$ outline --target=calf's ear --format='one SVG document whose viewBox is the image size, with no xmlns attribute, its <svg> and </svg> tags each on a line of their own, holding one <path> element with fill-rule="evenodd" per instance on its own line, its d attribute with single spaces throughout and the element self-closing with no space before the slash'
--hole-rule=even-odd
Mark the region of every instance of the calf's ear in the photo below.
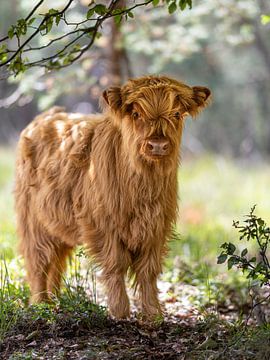
<svg viewBox="0 0 270 360">
<path fill-rule="evenodd" d="M 103 98 L 105 101 L 111 108 L 114 111 L 120 110 L 122 105 L 121 88 L 119 87 L 111 87 L 104 91 L 103 92 Z"/>
<path fill-rule="evenodd" d="M 194 117 L 195 116 L 204 108 L 209 105 L 211 98 L 211 90 L 206 87 L 198 86 L 194 86 L 193 88 L 192 86 L 193 93 L 191 99 L 191 100 L 188 111 L 190 115 Z"/>
</svg>

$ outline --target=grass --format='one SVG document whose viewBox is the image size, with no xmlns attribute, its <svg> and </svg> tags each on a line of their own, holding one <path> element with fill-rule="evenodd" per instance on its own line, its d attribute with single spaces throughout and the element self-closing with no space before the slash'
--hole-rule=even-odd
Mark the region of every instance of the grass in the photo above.
<svg viewBox="0 0 270 360">
<path fill-rule="evenodd" d="M 188 259 L 195 260 L 212 261 L 215 257 L 217 253 L 217 247 L 222 243 L 229 240 L 235 240 L 237 237 L 237 233 L 232 227 L 232 220 L 242 220 L 244 215 L 249 213 L 250 208 L 257 203 L 256 213 L 270 223 L 270 204 L 267 197 L 268 185 L 270 174 L 270 166 L 263 163 L 258 165 L 243 163 L 237 163 L 230 160 L 215 156 L 208 156 L 183 163 L 182 169 L 178 172 L 180 181 L 179 190 L 181 199 L 178 226 L 182 241 L 173 245 L 173 252 L 176 253 L 177 246 L 181 246 L 183 255 Z"/>
<path fill-rule="evenodd" d="M 107 311 L 105 307 L 98 305 L 95 301 L 95 297 L 87 286 L 92 282 L 88 281 L 89 273 L 92 278 L 92 274 L 88 269 L 86 272 L 75 266 L 70 267 L 69 271 L 64 280 L 64 289 L 59 298 L 53 300 L 51 304 L 44 303 L 40 304 L 27 306 L 29 297 L 29 289 L 23 280 L 21 270 L 21 266 L 20 262 L 7 262 L 3 257 L 0 262 L 0 351 L 1 349 L 1 343 L 9 336 L 13 336 L 18 332 L 26 333 L 26 337 L 29 341 L 36 334 L 38 327 L 52 328 L 56 326 L 67 329 L 78 328 L 88 329 L 93 328 L 102 328 L 107 323 Z M 76 265 L 76 258 L 74 262 Z"/>
<path fill-rule="evenodd" d="M 15 159 L 14 150 L 4 148 L 0 148 L 0 254 L 4 254 L 9 259 L 13 259 L 16 255 L 16 244 L 15 219 L 13 208 L 13 198 L 12 194 L 13 186 L 14 173 Z"/>
<path fill-rule="evenodd" d="M 214 358 L 216 342 L 224 350 L 241 329 L 242 324 L 240 314 L 248 302 L 247 280 L 235 271 L 227 272 L 225 265 L 216 265 L 216 259 L 220 251 L 219 246 L 225 242 L 237 242 L 237 233 L 232 227 L 232 220 L 243 219 L 253 205 L 257 203 L 257 214 L 270 223 L 270 203 L 267 194 L 270 175 L 270 166 L 264 163 L 254 164 L 234 161 L 220 157 L 208 155 L 197 159 L 184 158 L 179 173 L 179 190 L 180 198 L 179 217 L 176 229 L 176 236 L 170 241 L 170 252 L 167 258 L 163 280 L 168 280 L 176 288 L 174 296 L 181 296 L 177 293 L 178 284 L 185 284 L 197 290 L 189 295 L 189 300 L 197 310 L 203 319 L 202 324 L 198 323 L 197 335 L 210 330 L 222 333 L 224 327 L 226 345 L 219 339 L 214 338 L 209 350 L 207 343 L 194 350 L 194 359 Z M 37 337 L 36 331 L 51 332 L 58 328 L 67 333 L 73 329 L 88 329 L 106 326 L 108 319 L 105 307 L 97 305 L 97 292 L 94 270 L 88 266 L 81 250 L 74 257 L 68 273 L 64 280 L 65 285 L 61 298 L 52 305 L 26 306 L 30 292 L 24 281 L 24 273 L 22 261 L 18 256 L 16 249 L 17 239 L 15 229 L 15 220 L 12 195 L 15 157 L 13 150 L 0 148 L 0 252 L 1 256 L 0 267 L 0 354 L 1 344 L 8 337 L 14 337 L 16 333 L 26 332 L 29 341 Z M 237 351 L 263 354 L 262 359 L 270 353 L 266 348 L 258 345 L 258 339 L 268 339 L 269 328 L 249 328 L 243 341 L 234 345 L 231 357 L 237 358 Z M 220 324 L 220 313 L 227 311 L 229 306 L 238 312 L 233 324 L 225 319 Z M 26 349 L 23 353 L 15 352 L 8 359 L 35 359 L 35 350 Z M 182 337 L 182 328 L 173 330 L 180 333 Z M 201 343 L 201 334 L 196 341 Z M 240 248 L 245 246 L 239 242 Z"/>
</svg>

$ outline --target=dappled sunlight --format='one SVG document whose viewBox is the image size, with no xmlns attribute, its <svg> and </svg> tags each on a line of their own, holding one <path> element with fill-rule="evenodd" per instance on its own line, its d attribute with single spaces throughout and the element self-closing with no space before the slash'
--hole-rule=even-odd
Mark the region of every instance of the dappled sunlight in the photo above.
<svg viewBox="0 0 270 360">
<path fill-rule="evenodd" d="M 79 133 L 79 124 L 74 124 L 72 127 L 71 132 L 72 140 L 75 142 L 77 140 Z"/>
<path fill-rule="evenodd" d="M 65 128 L 66 126 L 64 122 L 60 120 L 61 121 L 56 121 L 55 123 L 55 127 L 57 131 L 57 133 L 60 138 L 64 136 L 62 135 L 65 135 Z"/>
<path fill-rule="evenodd" d="M 26 137 L 31 138 L 33 134 L 34 128 L 37 126 L 35 125 L 37 124 L 34 123 L 30 124 L 30 125 L 25 134 L 25 136 L 28 136 Z"/>
</svg>

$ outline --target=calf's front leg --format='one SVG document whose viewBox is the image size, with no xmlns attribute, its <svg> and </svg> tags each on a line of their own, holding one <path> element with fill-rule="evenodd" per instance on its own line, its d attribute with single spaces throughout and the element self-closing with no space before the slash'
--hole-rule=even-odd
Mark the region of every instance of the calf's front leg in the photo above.
<svg viewBox="0 0 270 360">
<path fill-rule="evenodd" d="M 107 301 L 110 313 L 114 316 L 119 319 L 124 319 L 129 317 L 130 313 L 130 307 L 125 285 L 125 276 L 124 272 L 108 273 L 110 272 L 103 271 L 103 281 L 104 281 L 107 293 Z"/>
<path fill-rule="evenodd" d="M 161 252 L 157 249 L 152 249 L 144 253 L 141 253 L 135 260 L 132 265 L 133 272 L 135 273 L 135 282 L 139 292 L 139 297 L 141 305 L 142 313 L 147 316 L 145 317 L 152 318 L 156 316 L 162 315 L 162 311 L 158 297 L 158 293 L 157 282 L 158 277 L 161 272 Z"/>
<path fill-rule="evenodd" d="M 128 268 L 130 265 L 130 255 L 126 248 L 121 244 L 120 239 L 107 239 L 101 251 L 97 257 L 102 260 L 98 262 L 100 262 L 102 269 L 102 279 L 106 289 L 107 295 L 108 300 L 107 300 L 110 313 L 117 318 L 125 318 L 129 317 L 130 313 L 130 306 L 125 284 L 125 278 Z"/>
</svg>

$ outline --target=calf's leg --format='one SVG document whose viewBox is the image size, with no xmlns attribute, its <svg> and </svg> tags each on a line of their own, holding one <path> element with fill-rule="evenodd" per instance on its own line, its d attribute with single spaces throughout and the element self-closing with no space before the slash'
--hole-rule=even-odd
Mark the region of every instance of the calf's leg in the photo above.
<svg viewBox="0 0 270 360">
<path fill-rule="evenodd" d="M 157 316 L 162 314 L 162 312 L 158 297 L 158 293 L 157 282 L 158 277 L 161 272 L 161 255 L 159 249 L 153 249 L 141 254 L 135 258 L 132 267 L 132 271 L 135 275 L 135 281 L 136 287 L 139 292 L 139 297 L 143 314 L 150 318 Z"/>
<path fill-rule="evenodd" d="M 20 238 L 20 250 L 24 258 L 27 273 L 27 277 L 30 285 L 31 295 L 30 303 L 37 303 L 49 300 L 47 285 L 49 271 L 51 263 L 55 253 L 55 243 L 57 240 L 49 235 L 44 228 L 40 225 L 36 219 L 28 219 L 27 223 L 19 222 L 18 227 Z"/>
<path fill-rule="evenodd" d="M 55 248 L 54 255 L 52 258 L 49 268 L 47 283 L 47 287 L 49 295 L 54 295 L 59 296 L 62 279 L 63 273 L 65 272 L 67 263 L 67 257 L 72 254 L 73 247 L 71 247 L 65 244 L 61 244 Z"/>
<path fill-rule="evenodd" d="M 102 274 L 102 278 L 107 292 L 108 301 L 108 305 L 110 313 L 117 318 L 125 318 L 129 317 L 130 313 L 130 308 L 129 301 L 126 290 L 125 281 L 125 276 L 127 272 L 128 268 L 130 264 L 130 257 L 129 253 L 117 238 L 117 241 L 109 241 L 104 245 L 102 253 L 102 258 L 101 265 L 103 270 Z"/>
<path fill-rule="evenodd" d="M 26 261 L 26 265 L 27 275 L 30 286 L 31 294 L 30 303 L 36 303 L 45 302 L 49 301 L 49 299 L 47 291 L 47 280 L 48 268 L 48 264 L 45 264 L 41 266 L 36 266 L 33 261 L 32 261 L 28 259 Z"/>
<path fill-rule="evenodd" d="M 130 307 L 125 285 L 125 272 L 121 272 L 109 273 L 105 271 L 103 274 L 103 278 L 107 293 L 108 300 L 107 300 L 110 313 L 117 318 L 121 319 L 128 318 L 130 314 Z"/>
</svg>

